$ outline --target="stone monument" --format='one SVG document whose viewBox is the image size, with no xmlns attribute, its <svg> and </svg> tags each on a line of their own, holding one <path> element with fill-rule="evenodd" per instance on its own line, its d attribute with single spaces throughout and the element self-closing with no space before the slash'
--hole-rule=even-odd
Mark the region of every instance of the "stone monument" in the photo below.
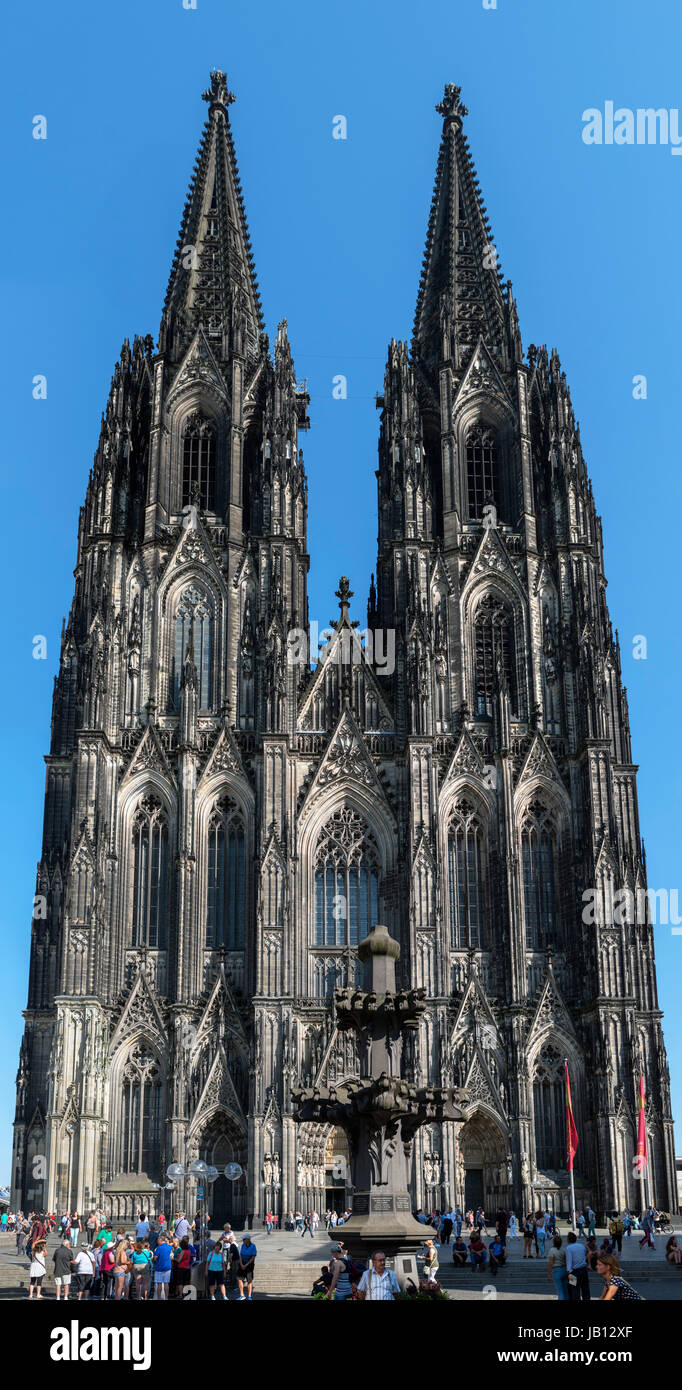
<svg viewBox="0 0 682 1390">
<path fill-rule="evenodd" d="M 367 1263 L 376 1249 L 383 1249 L 403 1288 L 410 1279 L 417 1281 L 416 1251 L 429 1231 L 413 1217 L 408 1182 L 413 1139 L 419 1127 L 433 1122 L 462 1121 L 461 1104 L 467 1099 L 464 1090 L 434 1086 L 418 1086 L 400 1077 L 404 1036 L 417 1029 L 425 1006 L 425 989 L 396 990 L 395 965 L 401 950 L 384 925 L 377 925 L 359 945 L 358 952 L 365 969 L 365 990 L 345 987 L 334 992 L 338 1030 L 356 1030 L 360 1060 L 360 1079 L 335 1087 L 309 1087 L 293 1091 L 297 1120 L 341 1126 L 347 1133 L 351 1163 L 352 1217 L 343 1228 L 343 1238 L 351 1254 Z"/>
</svg>

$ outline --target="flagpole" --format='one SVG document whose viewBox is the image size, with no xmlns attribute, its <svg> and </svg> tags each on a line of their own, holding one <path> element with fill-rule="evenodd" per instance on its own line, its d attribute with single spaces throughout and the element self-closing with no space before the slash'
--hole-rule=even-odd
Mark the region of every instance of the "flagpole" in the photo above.
<svg viewBox="0 0 682 1390">
<path fill-rule="evenodd" d="M 573 1162 L 573 1155 L 571 1151 L 571 1138 L 568 1125 L 569 1097 L 568 1084 L 569 1073 L 568 1072 L 568 1059 L 565 1057 L 565 1071 L 567 1087 L 566 1099 L 567 1117 L 567 1147 L 569 1158 L 569 1170 L 571 1194 L 571 1228 L 575 1233 L 576 1227 L 576 1209 L 574 1179 Z"/>
</svg>

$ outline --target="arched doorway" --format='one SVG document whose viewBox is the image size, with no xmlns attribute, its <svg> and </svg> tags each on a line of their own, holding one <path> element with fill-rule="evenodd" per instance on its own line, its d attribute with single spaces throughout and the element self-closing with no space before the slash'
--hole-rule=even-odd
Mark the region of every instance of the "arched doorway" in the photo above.
<svg viewBox="0 0 682 1390">
<path fill-rule="evenodd" d="M 244 1229 L 246 1222 L 247 1187 L 245 1170 L 247 1145 L 246 1135 L 234 1117 L 224 1112 L 217 1112 L 202 1133 L 198 1146 L 198 1156 L 217 1168 L 220 1176 L 207 1191 L 207 1205 L 212 1229 L 218 1229 L 228 1222 L 237 1230 Z M 242 1175 L 237 1181 L 230 1181 L 224 1174 L 225 1165 L 237 1162 L 242 1168 Z"/>
<path fill-rule="evenodd" d="M 350 1205 L 350 1156 L 347 1135 L 341 1127 L 334 1127 L 329 1134 L 325 1149 L 325 1209 L 334 1210 L 338 1213 L 345 1211 Z"/>
<path fill-rule="evenodd" d="M 461 1128 L 458 1139 L 460 1176 L 459 1191 L 462 1195 L 465 1207 L 475 1209 L 480 1205 L 491 1215 L 500 1207 L 507 1208 L 511 1200 L 508 1142 L 500 1124 L 493 1115 L 482 1110 L 478 1110 L 469 1116 Z"/>
</svg>

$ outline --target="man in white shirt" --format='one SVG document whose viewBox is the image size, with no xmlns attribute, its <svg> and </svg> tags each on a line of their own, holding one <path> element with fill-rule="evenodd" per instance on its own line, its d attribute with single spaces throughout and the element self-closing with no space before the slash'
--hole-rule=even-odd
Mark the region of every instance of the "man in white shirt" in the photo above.
<svg viewBox="0 0 682 1390">
<path fill-rule="evenodd" d="M 180 1240 L 189 1235 L 191 1230 L 190 1224 L 187 1220 L 184 1212 L 181 1212 L 176 1220 L 174 1224 L 174 1235 Z"/>
<path fill-rule="evenodd" d="M 383 1252 L 377 1251 L 372 1258 L 372 1264 L 369 1269 L 364 1272 L 358 1285 L 358 1299 L 362 1301 L 367 1300 L 391 1301 L 395 1299 L 400 1291 L 397 1278 L 393 1270 L 386 1268 L 386 1258 Z"/>
</svg>

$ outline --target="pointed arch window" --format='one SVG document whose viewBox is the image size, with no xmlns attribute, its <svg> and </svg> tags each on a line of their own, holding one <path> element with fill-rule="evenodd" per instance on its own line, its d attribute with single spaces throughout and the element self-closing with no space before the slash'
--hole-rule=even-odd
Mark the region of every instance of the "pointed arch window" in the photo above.
<svg viewBox="0 0 682 1390">
<path fill-rule="evenodd" d="M 379 858 L 376 846 L 366 823 L 358 813 L 347 807 L 338 811 L 327 823 L 318 842 L 315 858 L 315 945 L 320 946 L 354 946 L 365 937 L 379 919 Z"/>
<path fill-rule="evenodd" d="M 165 949 L 167 942 L 168 882 L 168 826 L 165 811 L 156 797 L 150 795 L 142 800 L 134 817 L 132 833 L 133 845 L 133 879 L 132 946 Z"/>
<path fill-rule="evenodd" d="M 451 949 L 484 947 L 484 846 L 482 824 L 473 806 L 464 799 L 455 806 L 448 830 L 448 888 Z"/>
<path fill-rule="evenodd" d="M 162 1083 L 158 1056 L 146 1042 L 140 1042 L 132 1050 L 123 1070 L 121 1093 L 121 1123 L 119 1127 L 119 1144 L 116 1167 L 120 1173 L 142 1173 L 152 1178 L 160 1175 L 162 1142 Z"/>
<path fill-rule="evenodd" d="M 533 1091 L 536 1165 L 542 1171 L 564 1169 L 566 1161 L 565 1134 L 564 1060 L 556 1049 L 550 1044 L 546 1044 L 537 1057 L 534 1068 Z"/>
<path fill-rule="evenodd" d="M 215 430 L 213 424 L 199 413 L 195 412 L 188 419 L 185 425 L 183 440 L 183 472 L 182 507 L 188 506 L 195 501 L 204 511 L 215 511 Z"/>
<path fill-rule="evenodd" d="M 482 520 L 484 504 L 491 502 L 499 509 L 500 500 L 498 453 L 496 438 L 494 432 L 478 423 L 468 433 L 466 439 L 467 486 L 468 498 L 468 517 L 473 520 Z"/>
<path fill-rule="evenodd" d="M 175 614 L 173 658 L 173 673 L 171 685 L 172 708 L 179 709 L 182 672 L 188 645 L 191 649 L 197 673 L 197 705 L 200 710 L 210 709 L 212 702 L 213 654 L 213 608 L 208 598 L 199 588 L 192 586 L 184 590 L 178 602 Z"/>
<path fill-rule="evenodd" d="M 242 950 L 245 942 L 245 835 L 243 818 L 239 810 L 229 797 L 225 797 L 216 803 L 209 820 L 207 917 L 206 946 L 211 949 Z"/>
<path fill-rule="evenodd" d="M 488 594 L 482 599 L 476 611 L 474 623 L 474 685 L 475 711 L 477 715 L 492 714 L 494 696 L 497 690 L 505 689 L 509 696 L 512 713 L 518 713 L 518 694 L 517 690 L 513 617 L 510 607 L 494 594 Z"/>
<path fill-rule="evenodd" d="M 552 818 L 539 802 L 535 802 L 528 809 L 522 826 L 521 839 L 521 851 L 526 941 L 526 947 L 530 950 L 542 950 L 555 943 L 556 926 L 555 851 L 555 831 Z"/>
</svg>

